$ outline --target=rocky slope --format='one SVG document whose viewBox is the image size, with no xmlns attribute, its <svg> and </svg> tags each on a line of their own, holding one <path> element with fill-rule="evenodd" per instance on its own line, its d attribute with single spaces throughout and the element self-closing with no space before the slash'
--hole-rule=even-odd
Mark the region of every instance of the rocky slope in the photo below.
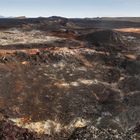
<svg viewBox="0 0 140 140">
<path fill-rule="evenodd" d="M 48 29 L 47 31 L 37 30 L 33 27 L 32 30 L 23 30 L 23 28 L 12 28 L 0 30 L 0 104 L 1 120 L 0 135 L 1 139 L 8 139 L 11 137 L 14 139 L 22 139 L 61 140 L 65 139 L 74 140 L 78 139 L 81 140 L 87 139 L 104 140 L 114 139 L 118 140 L 125 139 L 134 139 L 138 140 L 140 131 L 139 122 L 140 112 L 139 114 L 140 106 L 139 102 L 140 90 L 140 50 L 139 37 L 135 36 L 132 41 L 130 38 L 130 34 L 118 33 L 117 31 L 98 29 L 72 29 L 62 30 Z M 52 17 L 51 21 L 57 20 L 60 18 Z M 59 23 L 63 23 L 61 20 L 68 20 L 62 18 Z"/>
</svg>

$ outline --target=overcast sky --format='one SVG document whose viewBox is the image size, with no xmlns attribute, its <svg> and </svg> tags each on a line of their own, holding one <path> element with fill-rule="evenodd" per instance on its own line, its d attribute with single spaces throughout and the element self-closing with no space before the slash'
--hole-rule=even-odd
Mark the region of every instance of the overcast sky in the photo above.
<svg viewBox="0 0 140 140">
<path fill-rule="evenodd" d="M 135 17 L 138 16 L 140 17 L 140 0 L 0 0 L 0 15 L 7 16 L 21 16 L 26 15 L 24 16 L 31 17 L 46 16 L 46 17 L 51 16 L 58 15 L 56 16 L 73 17 L 107 17 L 111 16 L 115 17 L 126 16 L 130 17 L 131 16 Z"/>
</svg>

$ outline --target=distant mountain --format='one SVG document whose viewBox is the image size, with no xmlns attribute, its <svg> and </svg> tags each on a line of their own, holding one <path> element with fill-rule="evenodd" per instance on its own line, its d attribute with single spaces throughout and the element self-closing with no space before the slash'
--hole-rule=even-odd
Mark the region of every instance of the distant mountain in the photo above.
<svg viewBox="0 0 140 140">
<path fill-rule="evenodd" d="M 7 17 L 0 15 L 0 18 L 5 18 L 3 19 L 8 18 L 8 19 L 12 18 L 15 19 L 13 18 L 18 19 L 26 19 L 26 16 L 22 16 L 16 17 L 11 16 Z"/>
<path fill-rule="evenodd" d="M 8 17 L 7 17 L 0 15 L 0 18 L 6 19 L 6 18 L 10 19 L 8 18 L 14 18 L 12 16 Z"/>
<path fill-rule="evenodd" d="M 0 15 L 0 18 L 6 18 L 4 16 Z"/>
<path fill-rule="evenodd" d="M 21 16 L 17 17 L 13 17 L 16 19 L 26 19 L 28 17 L 24 16 Z"/>
</svg>

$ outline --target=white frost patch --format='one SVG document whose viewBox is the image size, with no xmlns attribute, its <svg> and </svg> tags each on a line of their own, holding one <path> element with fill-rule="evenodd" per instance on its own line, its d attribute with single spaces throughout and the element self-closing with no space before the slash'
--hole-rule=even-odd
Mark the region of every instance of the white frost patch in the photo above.
<svg viewBox="0 0 140 140">
<path fill-rule="evenodd" d="M 60 82 L 62 81 L 55 83 L 54 82 L 54 86 L 58 87 L 59 88 L 69 88 L 70 86 L 70 84 L 65 82 Z"/>
<path fill-rule="evenodd" d="M 58 49 L 54 51 L 54 55 L 55 53 L 58 54 L 65 55 L 69 56 L 76 55 L 76 50 L 74 48 L 73 50 L 66 47 L 62 47 L 64 48 L 56 48 Z"/>
<path fill-rule="evenodd" d="M 62 82 L 54 83 L 54 85 L 61 88 L 64 87 L 65 88 L 76 87 L 81 86 L 79 85 L 83 84 L 88 86 L 93 84 L 97 84 L 98 82 L 95 78 L 94 80 L 84 79 L 77 79 L 79 80 L 68 83 L 66 82 Z"/>
<path fill-rule="evenodd" d="M 69 88 L 69 84 L 67 83 L 62 83 L 61 86 L 68 88 Z"/>
<path fill-rule="evenodd" d="M 63 62 L 59 62 L 54 64 L 53 65 L 54 68 L 58 68 L 58 66 L 61 71 L 65 66 L 65 63 Z"/>
<path fill-rule="evenodd" d="M 82 84 L 88 85 L 92 85 L 94 82 L 94 80 L 81 79 L 78 79 L 78 81 Z"/>
<path fill-rule="evenodd" d="M 15 119 L 9 119 L 16 124 L 16 125 L 20 127 L 30 129 L 28 130 L 33 131 L 39 133 L 45 134 L 49 134 L 54 133 L 52 132 L 59 133 L 61 131 L 62 127 L 60 123 L 50 120 L 37 122 L 29 122 L 27 123 L 23 122 L 23 118 L 19 118 Z"/>
<path fill-rule="evenodd" d="M 80 117 L 75 119 L 71 122 L 70 123 L 70 124 L 64 127 L 66 131 L 67 130 L 72 131 L 76 128 L 81 128 L 87 126 L 90 122 L 90 120 L 86 120 L 82 118 L 80 118 Z"/>
<path fill-rule="evenodd" d="M 87 68 L 85 67 L 81 67 L 77 68 L 78 71 L 82 71 L 86 72 L 87 70 Z"/>
<path fill-rule="evenodd" d="M 79 83 L 77 82 L 71 82 L 70 84 L 71 86 L 78 87 L 79 85 Z"/>
<path fill-rule="evenodd" d="M 36 132 L 40 134 L 49 134 L 49 135 L 53 133 L 53 134 L 55 133 L 59 133 L 63 130 L 70 131 L 75 130 L 73 129 L 78 128 L 82 127 L 87 126 L 90 121 L 89 120 L 81 119 L 83 118 L 78 118 L 74 119 L 71 123 L 65 126 L 56 121 L 49 120 L 37 122 L 23 122 L 23 118 L 18 118 L 12 119 L 12 118 L 8 120 L 10 120 L 16 124 L 16 125 L 20 127 L 29 129 L 31 131 Z"/>
</svg>

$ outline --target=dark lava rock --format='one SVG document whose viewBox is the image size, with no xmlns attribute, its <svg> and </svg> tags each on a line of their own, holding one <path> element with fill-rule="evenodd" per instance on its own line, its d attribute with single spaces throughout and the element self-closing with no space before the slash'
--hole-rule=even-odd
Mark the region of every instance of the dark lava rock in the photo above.
<svg viewBox="0 0 140 140">
<path fill-rule="evenodd" d="M 127 63 L 126 67 L 126 71 L 131 74 L 133 75 L 140 74 L 140 61 L 132 61 L 128 63 Z"/>
<path fill-rule="evenodd" d="M 97 46 L 99 46 L 101 44 L 108 44 L 106 43 L 114 44 L 114 43 L 118 45 L 119 44 L 125 44 L 124 41 L 124 40 L 121 34 L 120 33 L 109 30 L 101 30 L 97 31 L 91 33 L 87 33 L 89 34 L 79 36 L 78 39 L 83 40 L 87 40 L 85 41 L 91 42 Z"/>
<path fill-rule="evenodd" d="M 75 130 L 72 134 L 68 140 L 135 140 L 133 139 L 137 140 L 139 140 L 134 137 L 136 137 L 134 133 L 130 131 L 131 132 L 127 131 L 129 132 L 118 132 L 117 130 L 107 129 L 99 129 L 95 127 L 92 125 L 93 126 L 82 127 L 84 128 L 79 128 L 75 129 Z"/>
<path fill-rule="evenodd" d="M 140 121 L 139 124 L 138 122 L 133 130 L 135 133 L 140 133 Z"/>
<path fill-rule="evenodd" d="M 127 109 L 125 110 L 117 116 L 118 121 L 119 119 L 120 125 L 124 128 L 122 129 L 127 130 L 135 127 L 135 123 L 136 125 L 139 121 L 140 115 L 140 108 L 137 106 L 132 107 L 131 105 L 131 107 L 127 107 Z"/>
<path fill-rule="evenodd" d="M 121 96 L 119 92 L 114 90 L 114 89 L 111 88 L 105 85 L 101 84 L 96 84 L 92 86 L 92 91 L 96 94 L 97 98 L 97 99 L 99 102 L 100 103 L 111 103 L 117 101 L 119 101 L 121 98 Z"/>
<path fill-rule="evenodd" d="M 131 60 L 125 60 L 121 63 L 121 67 L 125 69 L 127 73 L 132 74 L 130 75 L 135 75 L 140 74 L 140 61 L 138 60 L 133 61 Z"/>
<path fill-rule="evenodd" d="M 42 136 L 39 136 L 35 133 L 34 132 L 30 132 L 30 131 L 26 129 L 20 128 L 14 125 L 12 122 L 4 120 L 0 120 L 0 140 L 51 140 L 53 139 L 46 135 Z"/>
<path fill-rule="evenodd" d="M 98 124 L 97 122 L 97 127 L 101 129 L 109 129 L 116 130 L 120 132 L 123 131 L 123 130 L 119 123 L 112 118 L 111 116 L 107 115 L 107 114 L 106 112 L 106 116 L 102 117 L 99 122 Z"/>
<path fill-rule="evenodd" d="M 128 77 L 123 80 L 120 81 L 118 85 L 119 85 L 119 88 L 126 92 L 139 91 L 140 91 L 140 78 L 136 76 L 137 77 Z"/>
<path fill-rule="evenodd" d="M 104 70 L 102 76 L 103 80 L 109 82 L 107 83 L 117 82 L 119 80 L 120 76 L 121 75 L 119 70 L 117 69 L 106 69 L 108 70 Z"/>
<path fill-rule="evenodd" d="M 3 140 L 36 140 L 37 138 L 36 134 L 30 132 L 26 129 L 22 129 L 18 127 L 13 125 L 12 123 L 5 121 L 0 121 L 0 139 Z"/>
<path fill-rule="evenodd" d="M 138 91 L 139 92 L 135 92 L 124 97 L 124 103 L 128 105 L 129 106 L 140 106 L 140 100 L 139 102 L 140 96 L 140 92 Z"/>
</svg>

